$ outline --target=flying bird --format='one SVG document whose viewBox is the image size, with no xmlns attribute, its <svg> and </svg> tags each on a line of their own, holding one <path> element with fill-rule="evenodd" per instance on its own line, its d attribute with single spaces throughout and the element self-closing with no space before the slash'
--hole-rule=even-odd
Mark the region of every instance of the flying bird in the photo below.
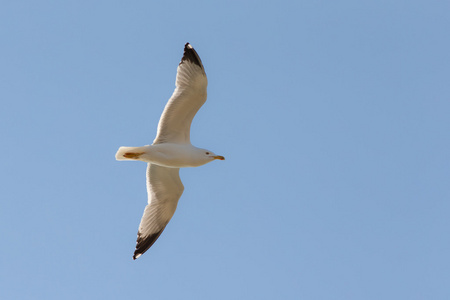
<svg viewBox="0 0 450 300">
<path fill-rule="evenodd" d="M 186 167 L 197 167 L 217 159 L 224 160 L 225 158 L 209 150 L 195 147 L 190 143 L 190 127 L 195 114 L 205 102 L 207 97 L 207 77 L 202 63 L 197 53 L 190 44 L 186 43 L 181 61 L 178 65 L 174 92 L 165 107 L 158 124 L 156 137 L 152 144 L 140 147 L 120 147 L 116 155 L 116 160 L 138 160 L 147 162 L 147 181 L 148 203 L 144 211 L 138 230 L 136 246 L 133 259 L 137 259 L 151 247 L 159 237 L 174 214 L 179 200 L 183 192 L 184 188 L 179 176 L 179 169 Z"/>
</svg>

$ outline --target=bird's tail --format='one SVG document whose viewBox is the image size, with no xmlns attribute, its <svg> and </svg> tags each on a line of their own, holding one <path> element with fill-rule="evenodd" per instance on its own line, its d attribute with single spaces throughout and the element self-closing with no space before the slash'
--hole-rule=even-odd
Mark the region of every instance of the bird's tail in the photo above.
<svg viewBox="0 0 450 300">
<path fill-rule="evenodd" d="M 120 161 L 121 160 L 139 160 L 140 156 L 146 152 L 146 146 L 142 146 L 144 147 L 120 147 L 117 152 L 115 158 Z"/>
</svg>

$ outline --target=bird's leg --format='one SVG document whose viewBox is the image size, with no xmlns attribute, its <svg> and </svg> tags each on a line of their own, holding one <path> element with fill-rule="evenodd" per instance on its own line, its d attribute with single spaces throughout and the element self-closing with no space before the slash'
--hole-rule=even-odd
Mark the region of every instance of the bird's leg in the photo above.
<svg viewBox="0 0 450 300">
<path fill-rule="evenodd" d="M 145 153 L 146 152 L 133 153 L 135 152 L 128 152 L 124 154 L 123 153 L 123 157 L 131 159 L 138 159 L 141 155 Z"/>
</svg>

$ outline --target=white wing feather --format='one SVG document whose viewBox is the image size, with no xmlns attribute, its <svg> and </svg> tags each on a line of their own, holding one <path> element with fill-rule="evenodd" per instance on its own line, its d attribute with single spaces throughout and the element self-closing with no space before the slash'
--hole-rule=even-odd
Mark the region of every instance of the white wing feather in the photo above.
<svg viewBox="0 0 450 300">
<path fill-rule="evenodd" d="M 176 87 L 173 94 L 166 105 L 159 122 L 156 137 L 153 144 L 166 143 L 175 143 L 190 144 L 190 126 L 195 115 L 200 108 L 205 103 L 207 96 L 207 78 L 201 60 L 196 52 L 188 42 L 184 50 L 184 54 L 177 70 L 176 83 Z"/>
<path fill-rule="evenodd" d="M 184 187 L 179 176 L 179 169 L 162 167 L 154 164 L 148 164 L 147 171 L 148 204 L 145 209 L 140 223 L 135 253 L 132 259 L 136 259 L 151 247 L 161 234 L 175 212 L 179 199 L 184 191 Z"/>
</svg>

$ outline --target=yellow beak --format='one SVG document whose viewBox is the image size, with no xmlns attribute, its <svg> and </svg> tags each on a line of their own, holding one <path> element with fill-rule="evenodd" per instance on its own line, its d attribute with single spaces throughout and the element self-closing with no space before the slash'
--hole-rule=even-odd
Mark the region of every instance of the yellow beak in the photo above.
<svg viewBox="0 0 450 300">
<path fill-rule="evenodd" d="M 226 159 L 222 156 L 214 156 L 214 159 L 224 160 Z"/>
</svg>

